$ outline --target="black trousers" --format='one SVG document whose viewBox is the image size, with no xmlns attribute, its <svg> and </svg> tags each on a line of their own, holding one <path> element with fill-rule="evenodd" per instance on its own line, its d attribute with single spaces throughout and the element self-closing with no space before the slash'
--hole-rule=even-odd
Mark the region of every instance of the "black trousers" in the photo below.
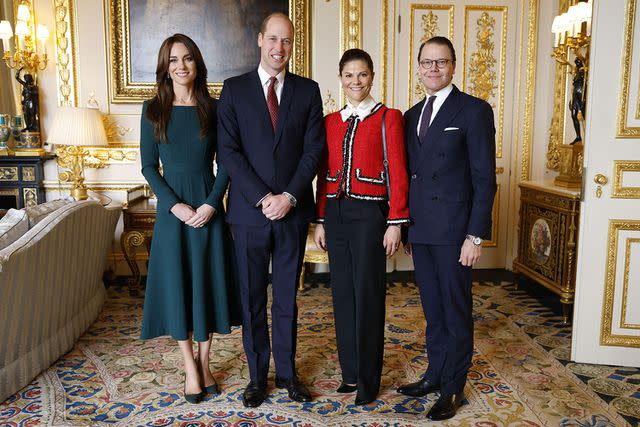
<svg viewBox="0 0 640 427">
<path fill-rule="evenodd" d="M 357 383 L 359 397 L 366 399 L 374 399 L 378 393 L 381 377 L 384 343 L 385 304 L 386 288 L 386 258 L 383 242 L 388 211 L 388 202 L 366 201 L 351 199 L 329 199 L 325 216 L 325 228 L 330 267 L 330 280 L 333 297 L 334 314 L 338 353 L 344 383 Z"/>
<path fill-rule="evenodd" d="M 233 230 L 237 259 L 243 321 L 242 335 L 251 381 L 261 385 L 266 385 L 271 352 L 275 362 L 276 376 L 287 379 L 296 375 L 295 364 L 297 333 L 297 316 L 296 291 L 303 258 L 308 225 L 274 221 L 262 227 L 234 224 Z M 269 341 L 269 327 L 267 323 L 267 297 L 269 261 L 272 265 L 272 304 L 271 308 L 272 332 L 272 347 Z"/>
<path fill-rule="evenodd" d="M 466 382 L 467 374 L 472 364 L 473 346 L 473 333 L 474 329 L 472 311 L 472 269 L 458 262 L 461 245 L 438 245 L 412 244 L 412 252 L 416 278 L 427 323 L 426 334 L 426 345 L 429 364 L 424 377 L 441 386 L 442 394 L 462 393 Z"/>
</svg>

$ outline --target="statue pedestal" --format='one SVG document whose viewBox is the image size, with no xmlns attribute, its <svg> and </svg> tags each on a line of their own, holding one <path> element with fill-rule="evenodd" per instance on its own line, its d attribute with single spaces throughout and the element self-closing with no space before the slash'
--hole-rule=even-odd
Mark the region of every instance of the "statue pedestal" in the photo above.
<svg viewBox="0 0 640 427">
<path fill-rule="evenodd" d="M 554 183 L 555 185 L 567 188 L 581 188 L 583 163 L 583 152 L 584 146 L 581 140 L 573 145 L 564 144 L 559 146 L 560 158 L 560 174 L 555 178 Z"/>
</svg>

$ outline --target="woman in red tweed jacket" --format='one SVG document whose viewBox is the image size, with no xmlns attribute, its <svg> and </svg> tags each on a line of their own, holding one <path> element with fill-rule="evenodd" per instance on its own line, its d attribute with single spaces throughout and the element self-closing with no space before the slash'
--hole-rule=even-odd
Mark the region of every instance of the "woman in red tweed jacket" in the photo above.
<svg viewBox="0 0 640 427">
<path fill-rule="evenodd" d="M 401 112 L 378 103 L 369 95 L 374 77 L 372 60 L 368 53 L 359 49 L 350 49 L 344 53 L 339 63 L 340 82 L 349 101 L 343 109 L 325 117 L 327 140 L 325 154 L 320 163 L 317 182 L 317 223 L 314 239 L 318 247 L 328 251 L 338 353 L 342 374 L 342 383 L 336 392 L 345 393 L 357 391 L 355 405 L 368 404 L 376 399 L 380 385 L 384 341 L 386 266 L 385 256 L 393 256 L 400 243 L 400 225 L 410 223 L 408 205 L 408 181 L 404 141 L 403 118 Z M 382 117 L 386 110 L 385 121 L 388 164 L 388 177 L 383 164 Z M 387 179 L 390 185 L 390 198 L 387 193 Z"/>
</svg>

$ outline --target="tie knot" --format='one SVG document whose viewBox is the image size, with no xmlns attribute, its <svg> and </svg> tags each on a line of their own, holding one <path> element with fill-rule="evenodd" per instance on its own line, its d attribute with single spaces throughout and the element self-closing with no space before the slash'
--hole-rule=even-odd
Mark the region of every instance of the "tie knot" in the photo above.
<svg viewBox="0 0 640 427">
<path fill-rule="evenodd" d="M 269 85 L 270 87 L 274 87 L 276 82 L 277 82 L 277 78 L 273 76 L 269 78 Z"/>
<path fill-rule="evenodd" d="M 435 95 L 431 95 L 433 96 L 429 96 L 428 100 L 428 104 L 433 104 L 435 100 L 438 97 Z"/>
</svg>

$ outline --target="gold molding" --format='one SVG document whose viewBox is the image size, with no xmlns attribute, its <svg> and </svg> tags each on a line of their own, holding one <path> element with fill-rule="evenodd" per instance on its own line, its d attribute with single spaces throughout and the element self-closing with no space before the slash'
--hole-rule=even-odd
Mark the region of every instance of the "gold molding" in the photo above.
<svg viewBox="0 0 640 427">
<path fill-rule="evenodd" d="M 387 87 L 387 81 L 388 39 L 388 0 L 381 0 L 381 19 L 382 23 L 381 30 L 381 50 L 380 83 L 380 102 L 386 105 Z"/>
<path fill-rule="evenodd" d="M 633 40 L 635 21 L 636 0 L 627 0 L 624 29 L 624 38 L 622 62 L 621 88 L 619 94 L 618 116 L 616 138 L 636 138 L 640 137 L 640 127 L 632 127 L 628 125 L 627 120 L 629 104 L 630 79 L 632 70 Z"/>
<path fill-rule="evenodd" d="M 18 167 L 16 166 L 2 166 L 4 167 L 0 167 L 0 182 L 10 182 L 19 181 L 18 174 Z"/>
<path fill-rule="evenodd" d="M 122 191 L 126 192 L 131 189 L 146 183 L 144 182 L 134 182 L 130 181 L 124 182 L 85 182 L 87 189 L 95 192 L 112 191 Z M 43 185 L 46 192 L 59 191 L 68 192 L 71 188 L 73 184 L 57 181 L 44 181 Z"/>
<path fill-rule="evenodd" d="M 619 232 L 622 230 L 629 231 L 636 231 L 640 232 L 640 221 L 627 219 L 610 219 L 608 231 L 608 250 L 605 277 L 605 283 L 601 323 L 600 344 L 605 345 L 640 348 L 640 336 L 616 334 L 612 331 L 613 319 L 613 312 L 616 281 L 617 256 Z"/>
<path fill-rule="evenodd" d="M 408 81 L 409 82 L 408 89 L 409 93 L 408 106 L 410 107 L 414 104 L 413 100 L 414 90 L 414 76 L 417 72 L 417 61 L 414 57 L 414 45 L 415 11 L 420 10 L 431 12 L 435 10 L 442 11 L 448 11 L 449 15 L 448 37 L 453 43 L 454 31 L 454 4 L 416 4 L 412 3 L 410 6 L 409 51 L 409 64 L 408 68 L 409 72 Z M 420 39 L 426 39 L 430 38 L 431 34 L 426 34 Z M 415 84 L 420 88 L 422 87 L 420 83 Z M 433 31 L 439 31 L 438 27 Z"/>
<path fill-rule="evenodd" d="M 527 65 L 525 85 L 526 90 L 524 102 L 524 119 L 522 149 L 522 166 L 520 176 L 522 180 L 527 180 L 530 176 L 533 136 L 533 120 L 535 99 L 534 95 L 535 89 L 537 45 L 538 9 L 538 0 L 528 0 L 529 4 L 528 34 L 527 41 Z M 524 3 L 523 5 L 523 14 L 524 12 Z"/>
<path fill-rule="evenodd" d="M 640 329 L 640 323 L 635 324 L 627 323 L 626 320 L 626 312 L 628 296 L 629 279 L 631 252 L 631 244 L 640 244 L 640 238 L 627 238 L 626 241 L 624 268 L 623 277 L 623 288 L 621 310 L 621 315 L 620 328 L 636 329 Z"/>
<path fill-rule="evenodd" d="M 349 49 L 356 48 L 362 48 L 362 26 L 363 0 L 340 0 L 340 55 Z M 346 97 L 340 85 L 339 94 L 341 105 L 345 105 L 346 101 Z"/>
<path fill-rule="evenodd" d="M 334 98 L 333 98 L 330 90 L 326 91 L 325 99 L 323 102 L 323 113 L 325 116 L 338 110 L 338 107 L 336 102 Z"/>
<path fill-rule="evenodd" d="M 108 0 L 108 12 L 104 15 L 111 35 L 109 47 L 111 62 L 107 64 L 111 84 L 110 97 L 110 102 L 123 104 L 130 103 L 137 104 L 153 96 L 155 92 L 155 82 L 136 82 L 130 81 L 131 62 L 129 44 L 129 0 Z M 310 59 L 311 55 L 311 37 L 310 0 L 289 0 L 289 15 L 294 25 L 294 43 L 290 68 L 291 72 L 307 77 L 311 77 Z M 208 83 L 209 90 L 214 97 L 219 97 L 222 89 L 222 82 Z"/>
<path fill-rule="evenodd" d="M 634 160 L 614 160 L 613 187 L 611 198 L 632 199 L 640 199 L 640 187 L 623 187 L 623 172 L 631 172 L 640 173 L 640 161 Z"/>
<path fill-rule="evenodd" d="M 559 170 L 560 166 L 560 151 L 559 146 L 565 143 L 565 116 L 567 107 L 566 102 L 566 94 L 568 71 L 565 65 L 556 60 L 555 65 L 554 94 L 554 100 L 553 109 L 549 131 L 549 140 L 546 157 L 547 159 L 546 168 L 552 170 Z M 565 13 L 570 5 L 570 0 L 559 0 L 558 14 Z M 564 51 L 563 58 L 569 62 L 569 52 L 565 45 L 560 46 Z"/>
<path fill-rule="evenodd" d="M 58 105 L 63 106 L 77 106 L 78 102 L 77 75 L 77 39 L 75 17 L 75 4 L 74 0 L 54 0 L 55 36 L 56 62 L 58 93 Z"/>
<path fill-rule="evenodd" d="M 504 133 L 504 99 L 506 76 L 506 61 L 508 14 L 508 6 L 465 6 L 464 37 L 463 68 L 463 91 L 483 99 L 489 102 L 495 88 L 495 75 L 489 81 L 492 87 L 490 93 L 482 93 L 472 90 L 468 92 L 466 87 L 467 71 L 468 38 L 469 32 L 468 24 L 469 20 L 469 12 L 474 11 L 479 11 L 484 12 L 478 23 L 485 15 L 490 18 L 495 19 L 486 12 L 501 12 L 502 20 L 500 46 L 500 77 L 497 87 L 499 91 L 498 96 L 498 120 L 495 158 L 502 158 Z M 490 58 L 494 63 L 496 60 L 493 54 L 493 46 L 490 46 L 491 49 L 484 51 L 487 55 L 483 55 L 483 50 L 476 51 L 476 54 L 481 58 L 477 61 L 481 63 Z M 477 74 L 475 79 L 483 79 L 482 75 Z M 489 72 L 493 72 L 493 63 L 489 67 Z M 473 55 L 472 58 L 470 67 L 472 67 L 474 62 Z M 493 30 L 495 25 L 487 25 Z M 489 65 L 485 62 L 484 64 L 479 64 L 481 69 L 483 65 Z M 495 109 L 495 105 L 491 106 Z"/>
</svg>

